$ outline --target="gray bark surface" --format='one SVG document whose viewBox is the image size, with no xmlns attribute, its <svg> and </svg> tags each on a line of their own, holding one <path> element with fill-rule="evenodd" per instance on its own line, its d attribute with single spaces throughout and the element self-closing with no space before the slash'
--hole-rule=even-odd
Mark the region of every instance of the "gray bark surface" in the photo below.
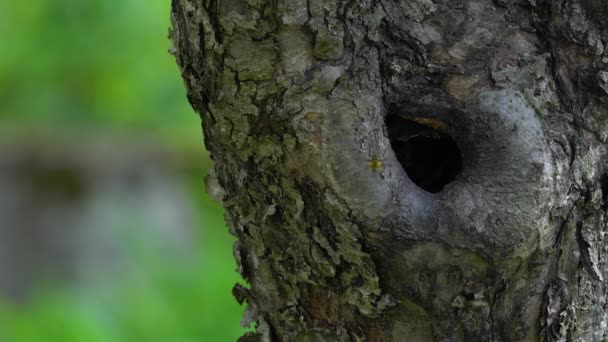
<svg viewBox="0 0 608 342">
<path fill-rule="evenodd" d="M 216 165 L 206 181 L 209 192 L 224 206 L 229 229 L 238 239 L 234 251 L 242 275 L 251 287 L 234 286 L 236 299 L 249 303 L 243 322 L 256 324 L 258 330 L 243 337 L 243 341 L 603 341 L 608 335 L 606 210 L 608 206 L 607 144 L 608 130 L 608 3 L 601 0 L 360 0 L 173 0 L 171 37 L 192 106 L 201 115 L 206 145 Z M 390 135 L 407 120 L 449 136 L 460 149 L 462 166 L 454 179 L 437 191 L 428 191 L 409 177 L 395 144 L 407 143 L 413 136 L 397 141 Z"/>
</svg>

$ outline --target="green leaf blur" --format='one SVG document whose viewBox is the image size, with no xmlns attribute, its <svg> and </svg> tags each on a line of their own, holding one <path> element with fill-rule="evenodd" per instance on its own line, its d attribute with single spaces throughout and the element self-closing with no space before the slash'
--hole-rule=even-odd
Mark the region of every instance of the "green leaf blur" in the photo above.
<svg viewBox="0 0 608 342">
<path fill-rule="evenodd" d="M 128 134 L 141 133 L 164 136 L 183 143 L 200 144 L 200 139 L 194 117 L 185 97 L 181 79 L 173 58 L 167 52 L 170 45 L 168 38 L 170 0 L 114 0 L 110 1 L 92 0 L 87 1 L 71 0 L 31 0 L 26 2 L 5 1 L 0 4 L 0 100 L 2 104 L 1 120 L 5 123 L 14 123 L 17 118 L 18 124 L 47 129 L 80 129 L 84 126 Z"/>
<path fill-rule="evenodd" d="M 211 164 L 204 150 L 199 118 L 190 108 L 174 58 L 167 52 L 170 46 L 167 36 L 169 26 L 170 0 L 31 0 L 0 2 L 0 131 L 2 141 L 21 142 L 65 140 L 76 146 L 89 140 L 115 140 L 118 136 L 129 144 L 149 143 L 169 152 L 171 160 L 178 160 L 176 168 L 190 205 L 195 208 L 192 223 L 195 233 L 194 250 L 185 257 L 173 257 L 163 252 L 162 237 L 145 233 L 141 226 L 150 225 L 143 214 L 123 205 L 102 214 L 105 220 L 114 215 L 112 227 L 105 226 L 128 253 L 121 262 L 128 271 L 102 273 L 85 284 L 72 284 L 59 278 L 41 276 L 27 299 L 16 301 L 0 297 L 0 342 L 163 341 L 234 341 L 245 331 L 238 325 L 244 309 L 230 295 L 231 287 L 240 280 L 232 253 L 233 240 L 224 224 L 222 209 L 206 195 L 202 180 Z"/>
</svg>

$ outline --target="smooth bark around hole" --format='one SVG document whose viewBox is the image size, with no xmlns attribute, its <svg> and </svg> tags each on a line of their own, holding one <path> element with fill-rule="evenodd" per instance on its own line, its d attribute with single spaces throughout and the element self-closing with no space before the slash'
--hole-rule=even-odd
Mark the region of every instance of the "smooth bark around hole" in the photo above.
<svg viewBox="0 0 608 342">
<path fill-rule="evenodd" d="M 460 150 L 454 140 L 448 135 L 432 128 L 406 119 L 390 116 L 387 122 L 391 144 L 397 158 L 412 181 L 424 190 L 434 193 L 440 192 L 447 184 L 454 180 L 462 168 L 462 162 Z"/>
</svg>

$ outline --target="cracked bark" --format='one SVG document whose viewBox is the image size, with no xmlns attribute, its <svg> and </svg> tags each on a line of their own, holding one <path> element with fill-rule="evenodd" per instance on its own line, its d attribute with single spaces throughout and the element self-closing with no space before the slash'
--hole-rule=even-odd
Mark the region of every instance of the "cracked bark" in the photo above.
<svg viewBox="0 0 608 342">
<path fill-rule="evenodd" d="M 234 251 L 241 273 L 250 286 L 234 286 L 236 299 L 249 303 L 243 322 L 254 323 L 258 330 L 241 338 L 245 341 L 604 341 L 608 328 L 605 276 L 607 269 L 606 215 L 608 192 L 606 151 L 608 136 L 608 7 L 602 0 L 419 0 L 403 1 L 381 0 L 343 1 L 336 0 L 173 0 L 171 37 L 192 106 L 201 115 L 206 144 L 216 165 L 206 180 L 208 190 L 225 208 L 228 227 L 238 239 Z M 433 189 L 417 180 L 428 174 L 418 161 L 435 155 L 410 150 L 443 136 L 451 138 L 460 151 L 455 178 L 442 171 L 426 180 L 449 179 Z"/>
</svg>

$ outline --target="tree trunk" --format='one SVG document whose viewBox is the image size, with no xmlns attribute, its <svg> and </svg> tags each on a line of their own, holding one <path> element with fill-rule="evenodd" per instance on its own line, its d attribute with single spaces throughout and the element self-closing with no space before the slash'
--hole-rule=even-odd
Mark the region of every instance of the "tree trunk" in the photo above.
<svg viewBox="0 0 608 342">
<path fill-rule="evenodd" d="M 608 3 L 602 0 L 247 0 L 173 0 L 173 49 L 188 90 L 188 98 L 202 118 L 205 142 L 216 165 L 206 180 L 209 192 L 225 206 L 227 224 L 238 240 L 234 248 L 240 272 L 251 288 L 238 285 L 233 290 L 237 299 L 248 303 L 244 324 L 255 322 L 257 330 L 244 336 L 242 341 L 603 341 L 608 335 L 608 306 L 604 276 L 608 272 L 607 201 L 608 79 Z"/>
</svg>

